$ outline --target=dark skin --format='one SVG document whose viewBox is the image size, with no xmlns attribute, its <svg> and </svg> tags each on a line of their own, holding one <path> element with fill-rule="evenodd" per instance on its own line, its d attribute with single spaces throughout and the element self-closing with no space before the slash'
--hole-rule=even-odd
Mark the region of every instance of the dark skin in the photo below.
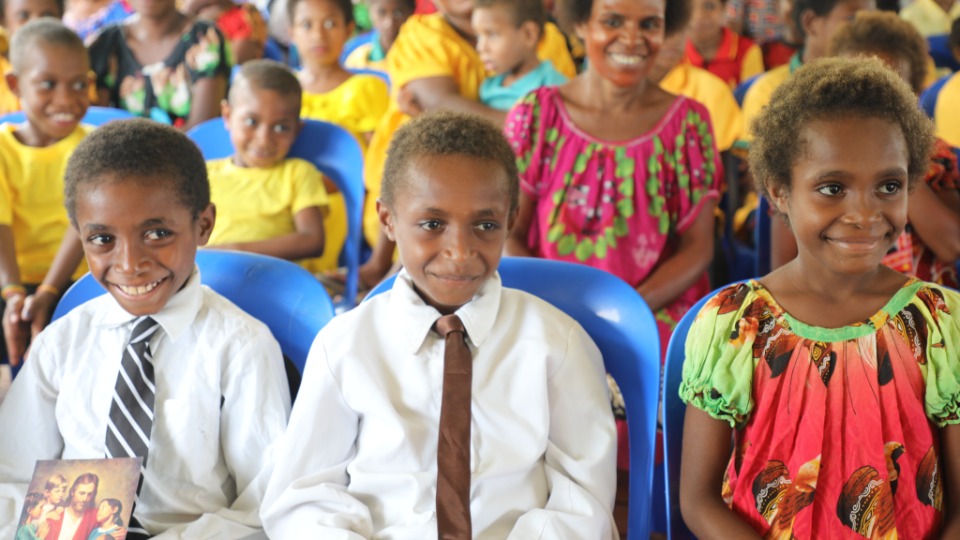
<svg viewBox="0 0 960 540">
<path fill-rule="evenodd" d="M 638 87 L 620 88 L 610 84 L 594 71 L 589 70 L 559 89 L 571 119 L 582 130 L 596 138 L 609 141 L 632 140 L 652 130 L 677 97 L 644 80 Z M 642 284 L 633 284 L 652 310 L 660 309 L 671 302 L 696 282 L 708 268 L 712 258 L 715 201 L 708 201 L 701 209 L 693 224 L 678 239 L 677 252 L 653 271 Z M 527 244 L 527 236 L 535 211 L 535 202 L 521 191 L 519 216 L 516 225 L 507 241 L 506 255 L 533 256 Z"/>
<path fill-rule="evenodd" d="M 173 50 L 179 42 L 183 34 L 190 26 L 192 20 L 177 10 L 172 1 L 146 14 L 137 14 L 127 19 L 123 26 L 127 43 L 140 65 L 148 65 L 164 60 Z M 218 76 L 201 78 L 195 81 L 191 89 L 191 106 L 190 113 L 184 125 L 179 128 L 185 132 L 197 124 L 220 115 L 220 101 L 225 98 L 227 81 L 225 76 Z M 109 106 L 109 91 L 101 88 L 98 93 L 98 105 Z"/>
</svg>

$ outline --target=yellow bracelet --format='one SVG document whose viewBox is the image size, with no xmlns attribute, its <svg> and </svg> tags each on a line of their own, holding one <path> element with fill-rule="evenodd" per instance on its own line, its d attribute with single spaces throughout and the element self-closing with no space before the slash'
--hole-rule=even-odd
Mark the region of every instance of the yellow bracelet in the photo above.
<svg viewBox="0 0 960 540">
<path fill-rule="evenodd" d="M 19 284 L 8 284 L 0 289 L 0 298 L 7 300 L 14 296 L 21 295 L 26 295 L 26 289 L 23 285 Z"/>
<path fill-rule="evenodd" d="M 60 291 L 55 287 L 46 283 L 42 283 L 36 288 L 37 292 L 46 292 L 56 297 L 60 297 Z"/>
</svg>

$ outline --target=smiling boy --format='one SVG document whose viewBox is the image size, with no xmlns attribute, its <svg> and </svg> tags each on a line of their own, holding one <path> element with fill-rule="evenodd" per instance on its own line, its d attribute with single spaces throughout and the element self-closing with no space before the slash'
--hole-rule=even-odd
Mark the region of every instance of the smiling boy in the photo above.
<svg viewBox="0 0 960 540">
<path fill-rule="evenodd" d="M 497 270 L 506 237 L 518 210 L 519 182 L 512 150 L 497 128 L 481 118 L 446 112 L 422 115 L 399 130 L 388 153 L 379 212 L 384 229 L 397 246 L 404 269 L 391 290 L 332 320 L 313 343 L 289 428 L 282 439 L 261 514 L 270 538 L 575 538 L 610 539 L 616 536 L 611 514 L 615 482 L 615 433 L 599 350 L 577 323 L 539 298 L 502 286 Z M 467 394 L 461 413 L 467 413 L 469 429 L 459 445 L 463 467 L 442 468 L 466 476 L 461 517 L 468 523 L 456 536 L 447 536 L 444 489 L 450 484 L 438 480 L 445 430 L 448 399 Z M 469 387 L 446 387 L 450 371 L 444 344 L 469 347 Z M 438 332 L 452 314 L 462 323 L 464 331 Z"/>
<path fill-rule="evenodd" d="M 203 159 L 195 145 L 175 129 L 145 119 L 109 123 L 88 136 L 70 159 L 65 178 L 65 201 L 72 224 L 79 234 L 92 276 L 110 293 L 82 304 L 39 334 L 0 411 L 0 432 L 21 435 L 0 438 L 0 485 L 0 510 L 0 524 L 15 521 L 3 512 L 19 506 L 3 499 L 25 487 L 36 460 L 139 456 L 144 458 L 143 481 L 129 530 L 154 535 L 166 532 L 176 538 L 241 538 L 259 530 L 258 511 L 265 481 L 262 471 L 271 443 L 283 430 L 291 402 L 279 347 L 266 327 L 202 284 L 195 261 L 196 249 L 206 243 L 216 220 Z"/>
</svg>

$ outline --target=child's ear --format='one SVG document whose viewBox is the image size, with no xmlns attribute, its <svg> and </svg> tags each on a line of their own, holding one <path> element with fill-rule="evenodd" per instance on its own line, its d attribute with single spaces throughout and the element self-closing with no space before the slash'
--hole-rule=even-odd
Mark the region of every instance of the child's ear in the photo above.
<svg viewBox="0 0 960 540">
<path fill-rule="evenodd" d="M 586 40 L 586 22 L 581 23 L 577 23 L 574 27 L 574 33 L 576 37 L 585 42 Z"/>
<path fill-rule="evenodd" d="M 376 204 L 379 220 L 384 231 L 387 236 L 392 242 L 396 241 L 394 226 L 394 218 L 393 213 L 387 204 L 378 198 Z"/>
<path fill-rule="evenodd" d="M 800 15 L 799 21 L 802 27 L 803 36 L 814 36 L 818 35 L 821 24 L 820 24 L 825 17 L 819 17 L 812 9 L 805 9 Z"/>
<path fill-rule="evenodd" d="M 526 21 L 521 24 L 520 29 L 521 34 L 526 45 L 534 47 L 538 44 L 541 38 L 541 31 L 539 26 L 533 21 Z"/>
<path fill-rule="evenodd" d="M 508 234 L 512 231 L 514 226 L 516 223 L 517 218 L 519 214 L 519 208 L 514 208 L 510 213 L 508 217 L 507 226 L 507 232 Z"/>
<path fill-rule="evenodd" d="M 777 213 L 783 215 L 787 215 L 787 200 L 789 196 L 789 188 L 783 184 L 767 181 L 764 182 L 768 194 L 768 198 L 771 204 Z"/>
<path fill-rule="evenodd" d="M 297 138 L 305 125 L 305 123 L 301 118 L 297 123 L 294 129 L 295 133 L 294 134 L 294 141 Z"/>
<path fill-rule="evenodd" d="M 225 122 L 225 123 L 229 123 L 230 114 L 231 110 L 230 105 L 227 99 L 223 99 L 220 103 L 221 115 Z"/>
<path fill-rule="evenodd" d="M 20 96 L 18 76 L 14 72 L 10 72 L 5 75 L 7 84 L 10 90 L 15 96 L 19 98 Z"/>
<path fill-rule="evenodd" d="M 205 246 L 208 242 L 215 225 L 216 217 L 216 208 L 212 202 L 197 216 L 198 237 L 197 246 Z"/>
</svg>

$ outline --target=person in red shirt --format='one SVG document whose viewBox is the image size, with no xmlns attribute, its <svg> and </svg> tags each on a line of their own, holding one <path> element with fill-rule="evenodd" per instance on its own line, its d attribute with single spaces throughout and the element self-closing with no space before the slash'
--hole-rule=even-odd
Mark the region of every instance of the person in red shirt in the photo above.
<svg viewBox="0 0 960 540">
<path fill-rule="evenodd" d="M 690 24 L 690 38 L 687 44 L 685 54 L 687 60 L 693 65 L 707 70 L 721 78 L 732 87 L 764 71 L 761 49 L 750 39 L 740 35 L 724 25 L 724 13 L 726 0 L 693 0 L 692 5 L 693 9 Z"/>
</svg>

